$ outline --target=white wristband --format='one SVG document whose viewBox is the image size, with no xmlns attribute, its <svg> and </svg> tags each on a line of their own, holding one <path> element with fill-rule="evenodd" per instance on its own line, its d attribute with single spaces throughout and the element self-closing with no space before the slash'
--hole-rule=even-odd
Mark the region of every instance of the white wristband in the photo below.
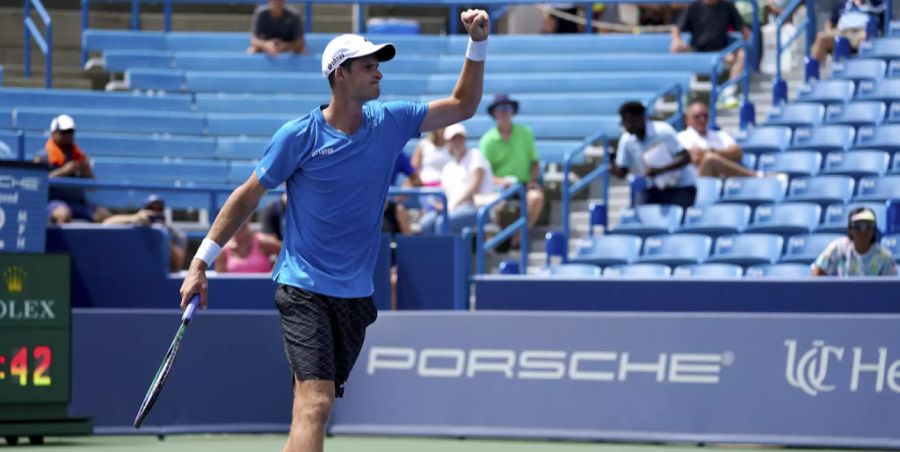
<svg viewBox="0 0 900 452">
<path fill-rule="evenodd" d="M 194 257 L 195 259 L 199 259 L 206 263 L 208 267 L 212 267 L 216 259 L 221 251 L 221 247 L 214 241 L 208 238 L 204 238 L 199 247 Z"/>
<path fill-rule="evenodd" d="M 483 62 L 486 58 L 488 42 L 487 39 L 480 41 L 474 41 L 470 38 L 468 42 L 468 45 L 466 53 L 466 58 L 473 61 L 479 62 Z"/>
</svg>

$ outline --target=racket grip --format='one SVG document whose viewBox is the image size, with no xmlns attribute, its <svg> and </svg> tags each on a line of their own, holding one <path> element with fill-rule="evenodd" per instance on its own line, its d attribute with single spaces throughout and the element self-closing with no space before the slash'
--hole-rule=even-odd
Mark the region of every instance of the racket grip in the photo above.
<svg viewBox="0 0 900 452">
<path fill-rule="evenodd" d="M 194 294 L 191 298 L 187 307 L 183 313 L 182 318 L 182 323 L 186 323 L 190 321 L 195 311 L 198 306 L 200 299 L 200 294 Z"/>
</svg>

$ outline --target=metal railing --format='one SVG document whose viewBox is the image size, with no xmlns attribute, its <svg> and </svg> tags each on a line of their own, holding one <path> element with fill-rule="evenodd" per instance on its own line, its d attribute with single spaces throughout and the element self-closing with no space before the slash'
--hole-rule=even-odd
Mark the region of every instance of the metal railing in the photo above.
<svg viewBox="0 0 900 452">
<path fill-rule="evenodd" d="M 752 41 L 739 40 L 733 42 L 727 47 L 716 54 L 713 58 L 713 67 L 710 73 L 710 82 L 711 86 L 710 93 L 709 120 L 710 127 L 714 130 L 718 130 L 716 105 L 720 94 L 726 89 L 741 82 L 742 98 L 740 116 L 740 128 L 744 129 L 751 124 L 755 124 L 755 107 L 749 99 L 750 89 L 750 68 L 752 61 Z M 738 78 L 728 80 L 722 84 L 718 85 L 719 74 L 723 69 L 726 57 L 740 49 L 744 49 L 745 62 L 742 74 Z"/>
<path fill-rule="evenodd" d="M 568 245 L 570 234 L 571 197 L 588 187 L 591 182 L 600 177 L 603 205 L 608 211 L 610 178 L 609 165 L 609 139 L 604 133 L 598 133 L 585 140 L 579 147 L 564 154 L 562 192 L 562 229 L 564 236 L 566 255 L 567 256 Z M 587 146 L 593 145 L 596 141 L 601 141 L 603 146 L 604 162 L 573 184 L 569 180 L 569 176 L 572 160 L 585 152 Z"/>
<path fill-rule="evenodd" d="M 476 262 L 476 274 L 482 274 L 486 273 L 485 264 L 485 253 L 493 249 L 517 232 L 521 232 L 520 243 L 520 271 L 527 274 L 528 253 L 529 249 L 527 215 L 527 206 L 525 186 L 519 183 L 504 190 L 498 198 L 478 210 L 476 222 L 476 247 L 477 251 Z M 485 243 L 485 224 L 490 218 L 491 209 L 517 194 L 519 195 L 520 203 L 520 217 L 514 222 L 500 231 Z"/>
<path fill-rule="evenodd" d="M 777 105 L 787 102 L 788 87 L 786 82 L 782 77 L 782 69 L 781 65 L 782 53 L 789 48 L 804 32 L 806 37 L 805 52 L 805 82 L 819 78 L 819 62 L 811 57 L 811 51 L 812 43 L 816 36 L 815 9 L 814 0 L 793 0 L 776 19 L 775 26 L 775 42 L 776 46 L 775 63 L 775 77 L 773 81 L 772 104 Z M 805 3 L 807 16 L 797 27 L 794 33 L 783 44 L 782 39 L 782 28 L 790 19 L 799 6 Z"/>
<path fill-rule="evenodd" d="M 45 58 L 45 87 L 48 89 L 52 88 L 52 20 L 40 0 L 24 0 L 23 20 L 24 26 L 24 72 L 25 78 L 30 78 L 31 74 L 31 43 L 32 37 Z M 41 33 L 31 15 L 32 7 L 37 13 L 44 25 L 44 33 Z"/>
</svg>

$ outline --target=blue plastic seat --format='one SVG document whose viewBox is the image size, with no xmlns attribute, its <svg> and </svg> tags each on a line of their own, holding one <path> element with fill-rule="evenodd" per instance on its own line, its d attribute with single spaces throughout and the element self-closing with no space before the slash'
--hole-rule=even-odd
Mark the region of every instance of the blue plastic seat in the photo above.
<svg viewBox="0 0 900 452">
<path fill-rule="evenodd" d="M 898 157 L 899 153 L 894 155 L 889 171 L 890 174 L 900 174 L 900 157 Z"/>
<path fill-rule="evenodd" d="M 103 109 L 157 111 L 173 111 L 190 112 L 192 107 L 191 96 L 184 94 L 171 94 L 147 95 L 128 93 L 58 89 L 10 88 L 0 88 L 0 106 L 7 107 L 23 107 L 63 109 Z"/>
<path fill-rule="evenodd" d="M 618 265 L 606 267 L 603 272 L 603 277 L 622 277 L 645 278 L 668 278 L 671 274 L 671 267 L 660 264 L 644 263 L 642 264 Z"/>
<path fill-rule="evenodd" d="M 757 164 L 757 169 L 769 173 L 775 172 L 788 174 L 788 176 L 793 177 L 812 176 L 817 174 L 821 166 L 822 158 L 821 153 L 814 151 L 790 151 L 782 153 L 761 155 Z"/>
<path fill-rule="evenodd" d="M 793 236 L 788 239 L 785 251 L 781 261 L 785 263 L 798 263 L 808 265 L 815 261 L 822 252 L 835 240 L 845 236 L 845 234 L 831 233 L 816 233 L 814 234 L 802 234 Z"/>
<path fill-rule="evenodd" d="M 883 102 L 875 101 L 860 101 L 844 105 L 840 104 L 829 105 L 827 109 L 825 124 L 831 124 L 848 125 L 853 127 L 872 126 L 880 125 L 885 119 L 887 108 Z"/>
<path fill-rule="evenodd" d="M 823 207 L 835 203 L 848 203 L 852 197 L 855 185 L 853 177 L 843 176 L 831 175 L 833 176 L 819 176 L 807 178 L 799 178 L 793 179 L 790 183 L 786 200 L 792 202 L 806 202 L 818 204 Z"/>
<path fill-rule="evenodd" d="M 790 145 L 792 133 L 790 127 L 772 126 L 765 126 L 750 130 L 744 137 L 738 137 L 737 141 L 743 151 L 746 153 L 760 154 L 774 152 L 781 152 Z"/>
<path fill-rule="evenodd" d="M 830 205 L 825 209 L 822 222 L 816 231 L 831 233 L 846 233 L 848 228 L 848 221 L 849 212 L 860 207 L 866 207 L 873 210 L 876 216 L 876 225 L 880 233 L 884 233 L 886 229 L 887 219 L 887 208 L 885 203 L 872 202 L 870 203 L 853 203 L 847 204 L 839 203 Z"/>
<path fill-rule="evenodd" d="M 883 124 L 896 124 L 900 123 L 900 102 L 894 102 L 888 107 L 887 116 Z"/>
<path fill-rule="evenodd" d="M 882 238 L 880 244 L 884 247 L 888 249 L 893 254 L 895 261 L 900 262 L 900 234 L 892 234 Z"/>
<path fill-rule="evenodd" d="M 720 237 L 715 242 L 713 254 L 706 262 L 711 263 L 728 263 L 743 266 L 777 262 L 782 254 L 783 237 L 773 234 L 739 234 Z"/>
<path fill-rule="evenodd" d="M 569 264 L 559 264 L 548 266 L 548 272 L 550 276 L 565 277 L 590 278 L 599 278 L 601 275 L 601 269 L 595 265 L 571 263 Z"/>
<path fill-rule="evenodd" d="M 726 203 L 740 203 L 752 206 L 771 203 L 778 203 L 784 198 L 786 187 L 785 181 L 775 178 L 733 177 L 726 180 L 723 187 L 721 202 Z"/>
<path fill-rule="evenodd" d="M 801 128 L 794 131 L 793 142 L 790 147 L 790 150 L 811 150 L 825 153 L 834 152 L 843 152 L 850 148 L 853 144 L 855 136 L 855 130 L 852 126 L 844 125 L 828 125 L 811 128 Z"/>
<path fill-rule="evenodd" d="M 99 158 L 93 158 L 93 167 L 95 176 L 101 181 L 163 182 L 199 183 L 210 184 L 223 184 L 227 181 L 228 173 L 228 162 L 218 161 L 190 160 L 168 162 L 148 159 L 132 158 Z"/>
<path fill-rule="evenodd" d="M 250 136 L 263 136 L 270 137 L 277 131 L 287 122 L 294 118 L 289 115 L 254 115 L 235 113 L 209 113 L 207 119 L 209 133 L 213 135 Z"/>
<path fill-rule="evenodd" d="M 835 153 L 829 154 L 826 158 L 822 174 L 846 175 L 851 177 L 858 178 L 869 176 L 880 176 L 885 174 L 888 168 L 890 158 L 888 152 L 878 151 L 857 151 L 846 153 Z"/>
<path fill-rule="evenodd" d="M 871 177 L 867 177 L 860 180 L 854 202 L 882 202 L 894 199 L 900 199 L 900 176 L 894 175 L 893 176 Z"/>
<path fill-rule="evenodd" d="M 214 152 L 215 140 L 211 137 L 189 135 L 127 134 L 109 132 L 105 133 L 79 132 L 77 136 L 77 143 L 91 156 L 95 157 L 104 156 L 112 157 L 173 158 L 210 159 L 215 158 Z M 43 147 L 46 137 L 29 134 L 26 141 L 30 141 L 31 137 L 36 137 L 39 145 Z"/>
<path fill-rule="evenodd" d="M 881 59 L 885 61 L 890 61 L 900 59 L 900 40 L 890 39 L 871 39 L 861 43 L 858 50 L 859 58 L 874 59 Z"/>
<path fill-rule="evenodd" d="M 18 154 L 20 145 L 19 142 L 19 133 L 15 131 L 0 130 L 0 160 L 12 160 L 16 159 Z"/>
<path fill-rule="evenodd" d="M 270 138 L 254 137 L 216 137 L 214 152 L 215 157 L 220 159 L 237 160 L 257 160 L 262 157 L 271 140 Z"/>
<path fill-rule="evenodd" d="M 174 112 L 152 111 L 118 110 L 78 110 L 73 109 L 65 111 L 75 119 L 79 132 L 153 133 L 160 134 L 168 133 L 175 134 L 201 135 L 205 133 L 206 123 L 205 115 L 193 112 Z M 42 131 L 48 129 L 52 119 L 61 113 L 59 109 L 45 107 L 39 108 L 24 107 L 16 109 L 16 127 L 23 130 Z"/>
<path fill-rule="evenodd" d="M 827 105 L 835 103 L 842 104 L 848 102 L 853 96 L 855 90 L 855 86 L 853 82 L 849 80 L 824 80 L 813 84 L 802 87 L 797 97 L 797 102 L 812 103 L 819 103 Z"/>
<path fill-rule="evenodd" d="M 703 264 L 681 265 L 675 268 L 673 272 L 673 277 L 690 277 L 713 278 L 740 278 L 743 273 L 742 267 L 737 265 L 717 263 L 715 264 Z"/>
<path fill-rule="evenodd" d="M 877 81 L 884 78 L 887 70 L 887 63 L 881 60 L 873 59 L 851 59 L 844 62 L 836 63 L 832 66 L 832 70 L 831 79 L 837 79 L 852 80 L 857 82 L 868 81 Z"/>
<path fill-rule="evenodd" d="M 695 206 L 704 206 L 714 204 L 719 200 L 722 186 L 722 182 L 720 178 L 706 177 L 698 177 L 696 181 L 697 192 L 694 203 Z"/>
<path fill-rule="evenodd" d="M 878 101 L 890 103 L 900 100 L 900 80 L 894 79 L 885 79 L 876 81 L 864 81 L 859 83 L 857 95 L 854 100 L 867 101 Z"/>
<path fill-rule="evenodd" d="M 629 234 L 644 237 L 661 234 L 666 234 L 674 232 L 681 222 L 683 211 L 681 207 L 673 205 L 642 205 L 632 208 L 625 208 L 621 211 L 618 225 L 611 229 L 610 233 L 619 234 Z"/>
<path fill-rule="evenodd" d="M 774 205 L 762 205 L 755 209 L 753 221 L 746 230 L 746 232 L 779 234 L 784 237 L 792 236 L 798 234 L 807 234 L 815 231 L 821 220 L 821 208 L 818 204 L 798 203 L 785 203 Z"/>
<path fill-rule="evenodd" d="M 867 149 L 882 150 L 892 152 L 900 149 L 900 124 L 888 124 L 877 127 L 860 127 L 857 133 L 856 143 L 854 148 L 861 149 Z"/>
<path fill-rule="evenodd" d="M 777 264 L 762 264 L 749 267 L 746 272 L 746 277 L 786 278 L 800 278 L 811 277 L 811 270 L 809 265 L 789 263 L 779 263 Z"/>
<path fill-rule="evenodd" d="M 573 257 L 569 259 L 569 262 L 590 264 L 598 266 L 604 266 L 633 263 L 641 253 L 642 240 L 639 236 L 623 235 L 602 235 L 581 239 L 578 244 Z"/>
<path fill-rule="evenodd" d="M 757 155 L 749 153 L 742 153 L 741 163 L 743 167 L 750 169 L 755 169 L 757 164 Z"/>
<path fill-rule="evenodd" d="M 820 104 L 804 104 L 790 104 L 772 107 L 768 118 L 765 123 L 766 126 L 785 126 L 793 128 L 804 127 L 812 127 L 822 123 L 825 116 L 825 107 Z"/>
<path fill-rule="evenodd" d="M 712 244 L 712 239 L 708 236 L 697 234 L 670 234 L 647 237 L 644 241 L 643 252 L 638 259 L 638 263 L 653 263 L 669 265 L 697 264 L 703 262 L 709 254 Z"/>
<path fill-rule="evenodd" d="M 743 232 L 749 223 L 752 209 L 748 205 L 740 204 L 718 204 L 709 206 L 693 207 L 687 209 L 684 215 L 684 224 L 679 228 L 679 232 L 701 234 L 715 238 L 720 236 Z"/>
</svg>

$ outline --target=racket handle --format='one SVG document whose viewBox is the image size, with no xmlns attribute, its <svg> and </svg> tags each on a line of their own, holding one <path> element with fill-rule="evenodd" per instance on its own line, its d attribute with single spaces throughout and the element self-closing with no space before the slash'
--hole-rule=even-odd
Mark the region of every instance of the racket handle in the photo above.
<svg viewBox="0 0 900 452">
<path fill-rule="evenodd" d="M 195 311 L 198 306 L 200 299 L 200 294 L 194 294 L 191 298 L 187 307 L 183 313 L 182 318 L 182 323 L 189 323 Z"/>
</svg>

